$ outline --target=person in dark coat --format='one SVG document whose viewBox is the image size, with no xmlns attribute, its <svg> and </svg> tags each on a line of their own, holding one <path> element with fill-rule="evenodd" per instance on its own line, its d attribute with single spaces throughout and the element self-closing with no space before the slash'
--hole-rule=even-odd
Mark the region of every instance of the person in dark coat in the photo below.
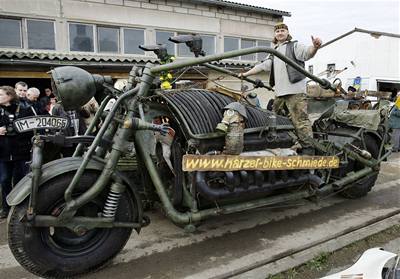
<svg viewBox="0 0 400 279">
<path fill-rule="evenodd" d="M 28 87 L 27 83 L 23 82 L 24 81 L 20 81 L 15 84 L 15 90 L 17 95 L 19 99 L 19 102 L 24 105 L 28 105 L 26 104 L 27 98 L 26 100 L 26 95 L 28 88 Z"/>
<path fill-rule="evenodd" d="M 26 95 L 27 103 L 34 108 L 35 111 L 37 115 L 49 115 L 49 113 L 46 109 L 46 106 L 41 102 L 38 99 L 40 95 L 40 90 L 34 87 L 30 87 L 32 88 L 29 88 Z"/>
<path fill-rule="evenodd" d="M 9 210 L 9 207 L 6 202 L 6 197 L 10 192 L 13 186 L 17 184 L 27 173 L 29 171 L 29 167 L 27 164 L 31 157 L 31 138 L 34 134 L 30 132 L 18 134 L 13 127 L 13 120 L 34 115 L 32 108 L 19 102 L 19 99 L 14 89 L 9 86 L 0 86 L 0 180 L 2 199 L 2 203 L 0 209 L 0 218 L 5 218 Z"/>
<path fill-rule="evenodd" d="M 54 98 L 54 94 L 53 94 L 51 89 L 49 88 L 45 88 L 44 91 L 44 96 L 40 97 L 39 100 L 39 101 L 46 110 L 50 113 L 51 111 L 50 107 L 51 103 L 51 98 Z"/>
<path fill-rule="evenodd" d="M 397 96 L 397 99 L 390 113 L 389 120 L 389 126 L 392 130 L 392 141 L 393 147 L 392 151 L 395 152 L 399 152 L 400 150 L 400 91 Z"/>
</svg>

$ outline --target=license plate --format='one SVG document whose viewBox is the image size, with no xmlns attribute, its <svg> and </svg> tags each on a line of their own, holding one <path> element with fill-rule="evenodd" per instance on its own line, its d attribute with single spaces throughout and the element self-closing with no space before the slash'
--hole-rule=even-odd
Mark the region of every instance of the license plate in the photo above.
<svg viewBox="0 0 400 279">
<path fill-rule="evenodd" d="M 65 129 L 70 126 L 69 125 L 69 120 L 66 118 L 54 116 L 36 116 L 32 117 L 28 117 L 22 118 L 15 120 L 13 124 L 16 131 L 20 133 L 40 129 L 40 130 L 45 129 Z"/>
</svg>

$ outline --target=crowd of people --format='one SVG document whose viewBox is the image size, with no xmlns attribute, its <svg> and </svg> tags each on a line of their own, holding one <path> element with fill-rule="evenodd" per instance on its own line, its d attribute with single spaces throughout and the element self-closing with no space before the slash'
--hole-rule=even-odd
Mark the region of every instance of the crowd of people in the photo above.
<svg viewBox="0 0 400 279">
<path fill-rule="evenodd" d="M 75 111 L 65 111 L 61 105 L 57 101 L 55 96 L 50 88 L 45 88 L 42 95 L 38 88 L 34 87 L 28 87 L 27 83 L 20 81 L 15 84 L 15 87 L 7 86 L 0 86 L 0 185 L 1 189 L 0 193 L 1 197 L 0 202 L 0 219 L 6 217 L 10 208 L 6 202 L 6 197 L 12 189 L 29 171 L 29 162 L 31 158 L 32 140 L 33 132 L 18 133 L 14 130 L 13 123 L 16 119 L 26 117 L 40 115 L 52 115 L 65 117 L 69 119 L 70 126 L 60 133 L 66 136 L 74 136 L 84 134 L 94 115 L 98 109 L 98 105 L 94 98 L 79 110 Z M 73 155 L 74 147 L 65 147 L 57 150 L 56 156 L 64 157 Z M 54 152 L 46 152 L 49 154 L 54 154 Z"/>
</svg>

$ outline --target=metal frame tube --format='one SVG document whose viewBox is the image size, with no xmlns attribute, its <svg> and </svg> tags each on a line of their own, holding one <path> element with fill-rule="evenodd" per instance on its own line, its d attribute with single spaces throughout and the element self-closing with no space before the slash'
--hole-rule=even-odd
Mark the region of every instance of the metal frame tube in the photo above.
<svg viewBox="0 0 400 279">
<path fill-rule="evenodd" d="M 76 217 L 72 218 L 67 222 L 61 220 L 56 217 L 47 215 L 37 215 L 32 225 L 36 227 L 66 227 L 72 230 L 81 229 L 88 230 L 96 228 L 113 228 L 117 227 L 134 228 L 140 228 L 144 225 L 139 223 L 125 222 L 113 222 L 111 218 L 97 217 Z"/>
<path fill-rule="evenodd" d="M 223 206 L 219 208 L 214 208 L 201 211 L 197 213 L 193 214 L 193 220 L 199 221 L 212 216 L 216 216 L 224 214 L 229 214 L 242 211 L 247 210 L 273 205 L 290 201 L 292 201 L 310 197 L 314 195 L 312 192 L 305 190 L 297 192 L 272 196 L 265 198 L 231 205 Z"/>
<path fill-rule="evenodd" d="M 249 54 L 264 52 L 271 54 L 277 57 L 297 70 L 303 74 L 307 77 L 320 84 L 323 88 L 327 89 L 336 90 L 336 88 L 327 80 L 321 79 L 305 70 L 299 65 L 292 60 L 288 58 L 283 54 L 273 48 L 260 46 L 261 47 L 255 47 L 238 50 L 231 51 L 220 54 L 211 55 L 203 57 L 200 57 L 183 61 L 177 61 L 168 64 L 156 66 L 151 69 L 151 74 L 156 74 L 161 72 L 168 71 L 180 68 L 202 64 L 209 62 L 216 61 Z"/>
<path fill-rule="evenodd" d="M 104 134 L 102 138 L 103 141 L 107 142 L 112 142 L 112 139 L 116 132 L 118 128 L 119 125 L 120 124 L 115 121 L 113 122 L 111 122 L 108 128 Z M 96 156 L 101 157 L 99 158 L 104 158 L 106 154 L 108 149 L 107 150 L 106 146 L 97 146 L 97 147 L 95 151 Z"/>
<path fill-rule="evenodd" d="M 327 185 L 320 189 L 318 189 L 318 195 L 326 195 L 334 192 L 335 190 L 345 186 L 359 179 L 367 176 L 371 176 L 380 173 L 377 171 L 373 171 L 373 169 L 369 167 L 365 167 L 365 168 L 346 176 L 338 180 Z"/>
<path fill-rule="evenodd" d="M 247 77 L 242 77 L 244 78 L 239 77 L 239 75 L 233 72 L 208 63 L 204 63 L 203 65 L 208 68 L 226 74 L 233 76 L 237 78 L 242 79 L 255 85 L 256 85 L 256 81 L 253 80 Z M 275 90 L 271 87 L 267 85 L 263 84 L 264 85 L 260 87 L 264 87 L 271 91 L 273 91 Z"/>
<path fill-rule="evenodd" d="M 96 148 L 99 144 L 104 134 L 108 128 L 108 126 L 111 122 L 117 110 L 119 105 L 127 98 L 131 97 L 139 91 L 139 87 L 138 86 L 133 89 L 128 91 L 122 95 L 118 98 L 109 114 L 107 116 L 100 130 L 89 149 L 86 153 L 84 157 L 81 165 L 77 171 L 68 187 L 65 192 L 64 196 L 67 203 L 72 201 L 72 193 L 74 188 L 78 182 L 84 171 L 90 159 Z"/>
<path fill-rule="evenodd" d="M 373 173 L 373 169 L 369 167 L 366 167 L 354 173 L 348 175 L 339 180 L 332 183 L 331 184 L 336 187 L 342 187 L 361 178 L 365 176 Z"/>
<path fill-rule="evenodd" d="M 35 214 L 36 205 L 38 192 L 40 181 L 42 175 L 43 153 L 44 141 L 40 137 L 40 135 L 36 135 L 33 140 L 32 156 L 31 171 L 32 169 L 31 192 L 28 210 L 28 216 L 31 215 L 31 216 Z"/>
<path fill-rule="evenodd" d="M 131 90 L 128 91 L 119 97 L 107 117 L 94 141 L 85 155 L 84 159 L 64 194 L 65 199 L 67 202 L 65 209 L 61 213 L 59 217 L 64 220 L 70 218 L 75 214 L 76 210 L 98 195 L 105 187 L 115 171 L 119 159 L 124 150 L 125 144 L 132 132 L 131 128 L 120 127 L 115 138 L 111 153 L 106 165 L 100 176 L 96 181 L 94 185 L 90 187 L 87 191 L 75 199 L 72 199 L 72 194 L 73 190 L 79 181 L 84 172 L 86 167 L 89 162 L 92 155 L 109 125 L 113 120 L 116 112 L 120 104 L 128 98 L 136 94 L 136 97 L 129 102 L 127 114 L 125 120 L 133 118 L 138 98 L 147 94 L 154 78 L 150 71 L 151 63 L 148 63 L 145 68 L 142 76 L 140 85 Z"/>
</svg>

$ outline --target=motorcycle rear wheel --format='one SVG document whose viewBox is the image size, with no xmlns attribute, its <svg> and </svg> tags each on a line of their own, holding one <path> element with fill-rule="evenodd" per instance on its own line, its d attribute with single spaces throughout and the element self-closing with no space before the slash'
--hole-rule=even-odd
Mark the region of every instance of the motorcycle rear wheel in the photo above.
<svg viewBox="0 0 400 279">
<path fill-rule="evenodd" d="M 77 235 L 68 229 L 60 227 L 30 227 L 19 220 L 25 215 L 28 205 L 28 198 L 24 202 L 12 208 L 9 216 L 8 227 L 8 236 L 9 246 L 17 261 L 26 269 L 32 273 L 45 278 L 69 278 L 94 271 L 102 267 L 121 251 L 130 236 L 132 229 L 126 228 L 114 228 L 110 229 L 98 228 L 89 230 L 82 235 Z M 74 173 L 59 175 L 41 186 L 38 193 L 37 214 L 57 216 L 65 205 L 64 192 L 72 178 Z M 122 222 L 137 222 L 137 207 L 127 190 L 121 197 L 115 220 Z M 104 192 L 78 210 L 77 216 L 95 217 L 100 215 L 108 192 Z M 82 177 L 73 194 L 75 196 L 83 192 L 97 180 L 98 172 L 85 172 Z"/>
<path fill-rule="evenodd" d="M 355 199 L 363 197 L 367 195 L 371 190 L 377 180 L 378 174 L 363 178 L 362 178 L 352 183 L 351 187 L 349 187 L 340 192 L 340 195 L 346 198 Z M 368 135 L 365 135 L 365 144 L 366 150 L 370 153 L 373 158 L 378 158 L 379 152 L 379 147 L 378 143 L 375 139 Z M 358 162 L 350 159 L 349 163 L 344 172 L 341 176 L 345 176 L 348 172 L 353 171 L 358 171 L 364 168 L 366 166 Z M 363 149 L 362 145 L 359 142 L 354 144 Z"/>
</svg>

